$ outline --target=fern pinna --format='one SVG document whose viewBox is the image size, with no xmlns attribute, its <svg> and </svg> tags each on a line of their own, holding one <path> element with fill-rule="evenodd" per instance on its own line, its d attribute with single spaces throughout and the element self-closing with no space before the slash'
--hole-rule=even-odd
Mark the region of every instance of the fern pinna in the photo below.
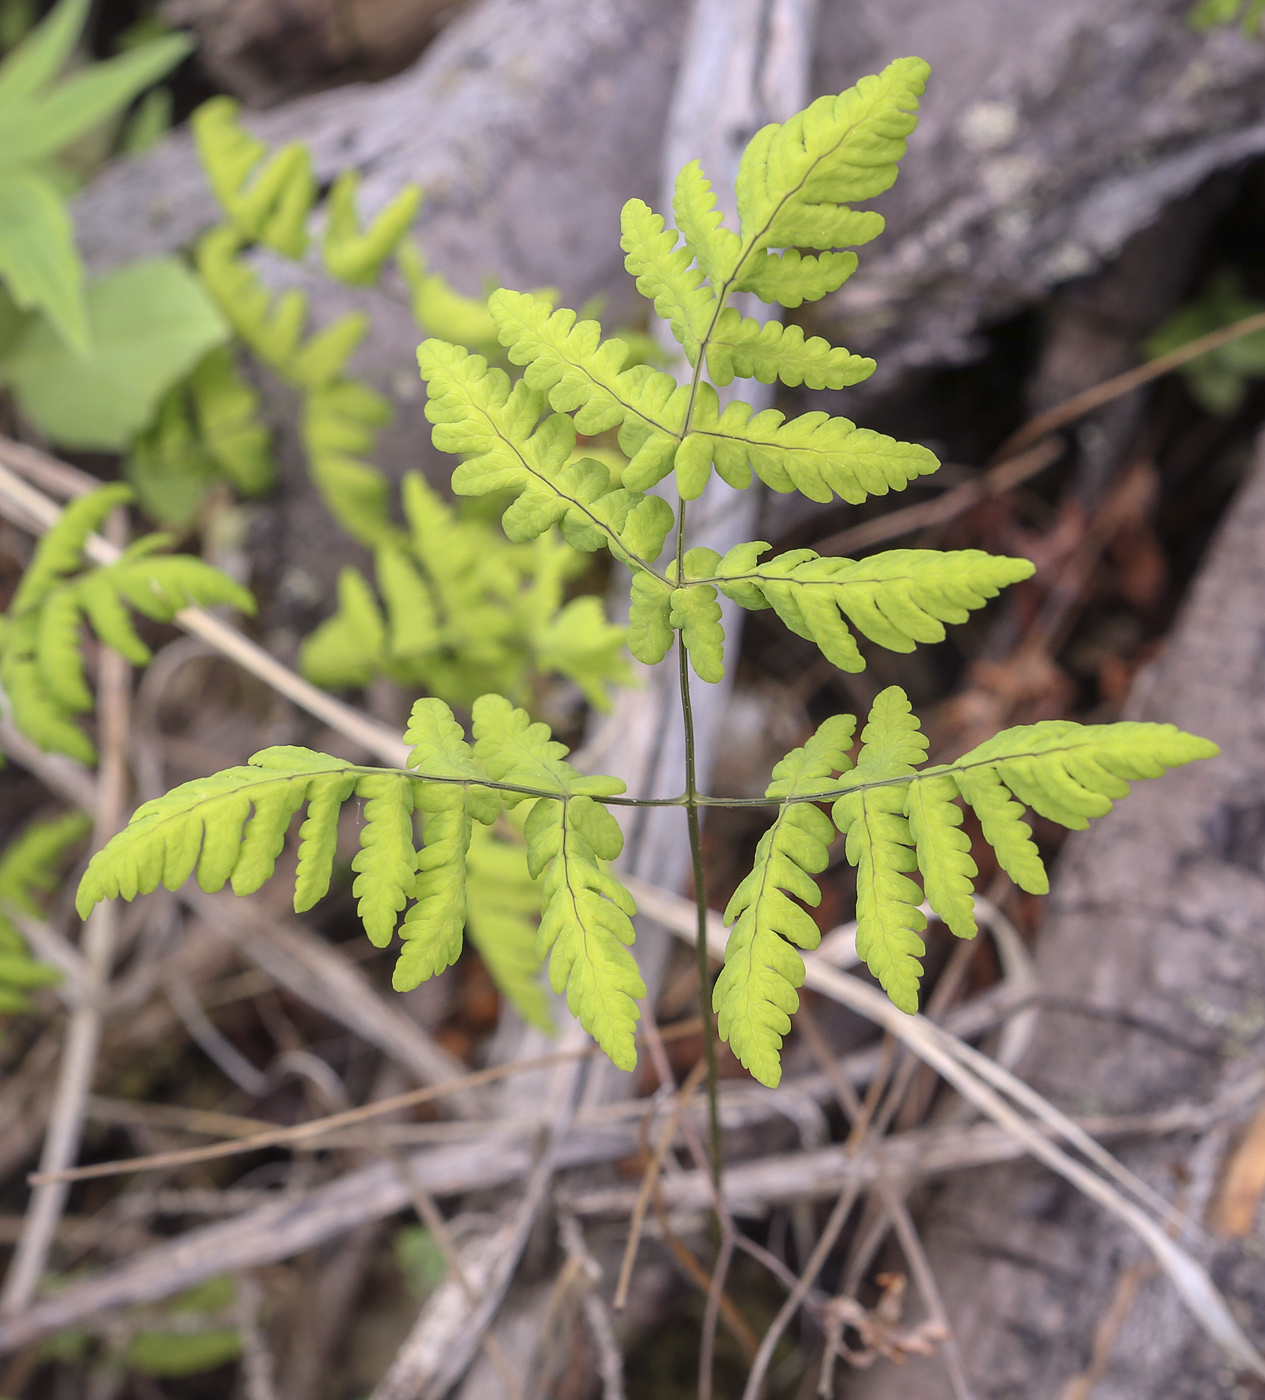
<svg viewBox="0 0 1265 1400">
<path fill-rule="evenodd" d="M 676 183 L 675 229 L 637 199 L 624 206 L 623 245 L 629 270 L 679 342 L 690 371 L 683 380 L 631 359 L 625 344 L 541 296 L 498 290 L 488 302 L 499 343 L 524 376 L 516 382 L 468 348 L 432 338 L 418 350 L 436 445 L 463 458 L 452 479 L 458 495 L 509 497 L 502 524 L 512 542 L 530 542 L 556 526 L 574 550 L 606 550 L 632 573 L 628 647 L 647 665 L 680 648 L 682 706 L 689 706 L 687 662 L 705 683 L 720 680 L 725 659 L 718 593 L 747 609 L 770 609 L 841 669 L 864 667 L 858 636 L 897 652 L 942 639 L 945 629 L 1033 570 L 1030 562 L 964 551 L 895 550 L 858 561 L 820 557 L 808 549 L 770 557 L 766 543 L 744 543 L 725 555 L 685 547 L 684 512 L 650 490 L 671 473 L 683 503 L 700 496 L 712 471 L 738 489 L 757 477 L 772 490 L 853 501 L 899 489 L 938 466 L 930 451 L 815 411 L 795 418 L 720 401 L 714 386 L 739 377 L 838 389 L 870 374 L 873 362 L 774 322 L 762 326 L 727 304 L 740 291 L 792 308 L 835 291 L 857 266 L 851 250 L 881 232 L 881 216 L 851 207 L 892 185 L 928 70 L 919 59 L 906 59 L 754 137 L 741 162 L 736 188 L 739 229 L 727 228 L 698 163 L 684 167 Z M 575 1014 L 619 1066 L 631 1067 L 641 980 L 632 954 L 634 902 L 611 870 L 623 841 L 610 806 L 630 802 L 616 778 L 580 775 L 542 724 L 494 693 L 473 701 L 471 738 L 441 699 L 419 700 L 409 725 L 410 767 L 398 770 L 361 767 L 298 748 L 266 749 L 244 766 L 184 786 L 145 806 L 88 867 L 79 904 L 179 884 L 195 872 L 205 888 L 255 889 L 271 872 L 291 819 L 303 804 L 295 905 L 306 909 L 328 888 L 340 805 L 356 795 L 364 804 L 354 889 L 369 936 L 381 946 L 401 934 L 395 985 L 406 988 L 453 962 L 472 914 L 464 892 L 470 855 L 504 810 L 530 803 L 523 829 L 529 873 L 539 879 L 543 912 L 536 947 Z M 893 686 L 877 697 L 853 755 L 854 720 L 836 716 L 776 767 L 766 798 L 777 814 L 725 915 L 733 929 L 713 1000 L 721 1033 L 757 1079 L 778 1083 L 780 1048 L 818 929 L 807 911 L 837 832 L 857 873 L 858 952 L 899 1007 L 916 1010 L 925 902 L 958 936 L 974 934 L 971 856 L 960 803 L 972 808 L 1003 869 L 1025 890 L 1043 892 L 1047 882 L 1022 807 L 1073 828 L 1108 810 L 1134 780 L 1215 752 L 1214 745 L 1164 725 L 1044 723 L 1009 729 L 950 763 L 925 766 L 926 742 L 904 694 Z M 605 463 L 576 450 L 577 437 L 614 429 L 630 462 L 616 481 Z M 698 810 L 719 802 L 698 792 L 691 768 L 679 799 L 696 837 Z"/>
</svg>

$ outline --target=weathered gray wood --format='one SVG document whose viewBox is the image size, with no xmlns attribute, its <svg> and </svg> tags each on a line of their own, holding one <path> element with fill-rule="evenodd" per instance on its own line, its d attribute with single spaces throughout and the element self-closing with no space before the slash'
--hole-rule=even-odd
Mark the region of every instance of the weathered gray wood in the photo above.
<svg viewBox="0 0 1265 1400">
<path fill-rule="evenodd" d="M 1230 27 L 1208 35 L 1195 34 L 1185 22 L 1190 0 L 863 0 L 824 5 L 815 87 L 834 92 L 902 53 L 920 53 L 934 68 L 921 120 L 896 186 L 879 204 L 889 223 L 883 239 L 861 254 L 860 272 L 823 308 L 823 319 L 880 362 L 873 386 L 882 388 L 912 367 L 969 359 L 978 327 L 1042 296 L 1051 286 L 1095 270 L 1171 201 L 1193 189 L 1209 174 L 1265 150 L 1260 94 L 1265 73 L 1265 46 Z"/>
<path fill-rule="evenodd" d="M 977 328 L 1108 259 L 1164 206 L 1213 172 L 1265 150 L 1260 103 L 1265 47 L 1232 28 L 1201 36 L 1184 25 L 1190 0 L 824 0 L 812 90 L 836 91 L 902 53 L 921 53 L 935 71 L 901 179 L 881 201 L 889 232 L 863 254 L 861 270 L 825 309 L 825 318 L 881 363 L 875 385 L 889 384 L 907 368 L 970 357 Z M 348 87 L 307 97 L 251 120 L 269 143 L 298 138 L 310 143 L 323 179 L 352 164 L 366 172 L 366 205 L 379 206 L 406 180 L 420 180 L 430 193 L 418 229 L 435 261 L 471 291 L 490 275 L 517 286 L 556 284 L 574 305 L 596 292 L 616 293 L 615 317 L 630 307 L 614 234 L 620 204 L 632 193 L 652 198 L 658 182 L 660 140 L 687 7 L 671 0 L 486 0 L 455 20 L 408 72 L 378 85 Z M 77 203 L 81 238 L 95 267 L 186 244 L 214 215 L 185 136 L 176 136 L 152 153 L 97 182 Z M 409 363 L 404 342 L 386 356 L 395 371 Z"/>
<path fill-rule="evenodd" d="M 1265 1055 L 1265 556 L 1265 443 L 1251 478 L 1232 508 L 1162 659 L 1139 681 L 1129 713 L 1134 718 L 1171 722 L 1216 739 L 1223 755 L 1142 786 L 1088 834 L 1072 837 L 1060 863 L 1038 953 L 1044 1008 L 1023 1071 L 1035 1086 L 1075 1112 L 1152 1111 L 1180 1099 L 1206 1101 L 1261 1065 Z M 1140 1261 L 1135 1245 L 1068 1188 L 1034 1170 L 988 1170 L 949 1187 L 930 1209 L 929 1248 L 980 1400 L 1052 1400 L 1088 1363 L 1093 1338 L 1125 1270 Z M 1233 1376 L 1165 1282 L 1148 1273 L 1112 1350 L 1112 1361 L 1095 1395 L 1131 1400 L 1232 1395 Z M 1235 1134 L 1217 1129 L 1179 1142 L 1122 1153 L 1125 1162 L 1201 1220 Z M 1231 1297 L 1250 1336 L 1265 1332 L 1265 1262 L 1254 1242 L 1218 1242 L 1211 1252 L 1214 1277 Z M 950 1393 L 935 1363 L 912 1362 L 903 1372 L 878 1371 L 845 1392 L 872 1400 L 937 1399 Z"/>
</svg>

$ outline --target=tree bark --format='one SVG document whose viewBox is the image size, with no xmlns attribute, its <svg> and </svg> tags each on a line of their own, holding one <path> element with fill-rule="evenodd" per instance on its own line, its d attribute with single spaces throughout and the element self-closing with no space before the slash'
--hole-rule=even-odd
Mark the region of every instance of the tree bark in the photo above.
<svg viewBox="0 0 1265 1400">
<path fill-rule="evenodd" d="M 1265 1055 L 1265 577 L 1265 444 L 1262 439 L 1253 473 L 1228 514 L 1162 658 L 1138 681 L 1127 717 L 1175 724 L 1215 739 L 1223 754 L 1140 787 L 1088 833 L 1072 836 L 1059 863 L 1038 953 L 1042 1013 L 1021 1075 L 1072 1112 L 1153 1110 L 1179 1100 L 1206 1102 L 1261 1068 Z M 1215 1395 L 1252 1396 L 1189 1316 L 1167 1281 L 1146 1267 L 1137 1244 L 1070 1188 L 1037 1169 L 984 1170 L 948 1185 L 929 1208 L 927 1243 L 979 1400 L 1061 1400 L 1092 1395 L 1121 1400 L 1188 1400 Z M 1261 1105 L 1249 1101 L 1243 1118 L 1195 1136 L 1138 1146 L 1120 1153 L 1127 1164 L 1195 1217 L 1215 1227 L 1227 1219 L 1223 1172 L 1233 1155 L 1260 1180 L 1261 1134 L 1243 1139 L 1244 1124 Z M 1250 1238 L 1214 1238 L 1206 1250 L 1214 1277 L 1230 1297 L 1249 1336 L 1265 1334 L 1265 1260 Z M 916 1361 L 856 1378 L 843 1393 L 869 1400 L 939 1400 L 952 1394 L 937 1362 Z M 1244 1236 L 1259 1218 L 1259 1184 L 1234 1206 Z M 1090 1368 L 1097 1337 L 1101 1388 L 1067 1388 Z M 1123 1320 L 1108 1325 L 1114 1301 Z"/>
</svg>

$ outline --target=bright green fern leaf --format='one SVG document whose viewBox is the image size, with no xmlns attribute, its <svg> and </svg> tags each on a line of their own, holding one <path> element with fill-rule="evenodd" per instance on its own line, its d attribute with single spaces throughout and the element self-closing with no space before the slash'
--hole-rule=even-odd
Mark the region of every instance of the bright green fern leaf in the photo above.
<svg viewBox="0 0 1265 1400">
<path fill-rule="evenodd" d="M 671 594 L 668 621 L 670 627 L 679 631 L 693 667 L 701 679 L 713 683 L 721 681 L 724 674 L 724 637 L 720 607 L 714 585 L 692 581 L 685 587 L 679 587 Z M 705 575 L 713 571 L 718 557 L 714 551 L 703 548 L 696 548 L 687 552 L 684 560 L 686 580 L 700 573 Z"/>
<path fill-rule="evenodd" d="M 861 789 L 835 801 L 832 818 L 847 839 L 846 853 L 857 872 L 857 950 L 897 1007 L 912 1013 L 917 1010 L 917 990 L 921 969 L 917 959 L 926 949 L 918 933 L 927 925 L 919 908 L 923 893 L 908 876 L 916 869 L 912 837 L 905 813 L 906 787 L 890 780 L 914 774 L 914 765 L 925 758 L 926 741 L 902 691 L 892 686 L 877 696 L 862 736 L 863 745 L 854 771 L 845 777 L 843 785 Z"/>
<path fill-rule="evenodd" d="M 200 158 L 216 197 L 241 237 L 269 246 L 291 258 L 301 257 L 307 245 L 306 221 L 317 196 L 309 151 L 297 142 L 280 149 L 255 173 L 267 153 L 265 145 L 242 128 L 237 119 L 240 103 L 222 96 L 210 99 L 194 112 L 191 122 Z"/>
<path fill-rule="evenodd" d="M 374 946 L 387 947 L 394 933 L 400 914 L 414 890 L 418 858 L 413 832 L 414 795 L 412 785 L 397 774 L 384 772 L 363 774 L 356 786 L 356 795 L 365 800 L 360 838 L 361 848 L 351 864 L 357 875 L 352 892 L 358 899 L 357 911 Z"/>
<path fill-rule="evenodd" d="M 687 246 L 678 246 L 679 236 L 675 229 L 664 227 L 664 220 L 640 200 L 634 199 L 625 204 L 621 218 L 626 268 L 635 279 L 639 292 L 653 302 L 657 314 L 667 322 L 691 364 L 697 364 L 699 348 L 711 325 L 718 309 L 715 295 L 702 284 L 704 277 L 703 269 L 690 267 L 696 254 Z M 709 358 L 709 371 L 716 374 Z"/>
<path fill-rule="evenodd" d="M 814 949 L 821 939 L 816 923 L 795 899 L 814 907 L 820 902 L 820 891 L 812 876 L 826 869 L 834 830 L 828 817 L 817 806 L 803 801 L 781 805 L 773 825 L 760 840 L 753 867 L 733 895 L 723 917 L 734 927 L 726 947 L 724 967 L 712 992 L 720 1036 L 728 1041 L 738 1059 L 760 1082 L 775 1088 L 781 1077 L 779 1050 L 799 1003 L 796 990 L 804 980 L 804 965 L 797 948 Z M 765 795 L 771 799 L 806 798 L 837 786 L 830 776 L 851 768 L 849 753 L 856 722 L 848 715 L 827 719 L 805 746 L 792 751 L 777 764 Z"/>
<path fill-rule="evenodd" d="M 742 251 L 738 236 L 724 226 L 721 213 L 717 210 L 715 193 L 697 161 L 690 161 L 679 173 L 675 181 L 673 207 L 678 226 L 690 251 L 695 257 L 701 270 L 718 292 L 726 288 L 740 259 Z"/>
<path fill-rule="evenodd" d="M 415 219 L 421 200 L 421 189 L 416 186 L 407 186 L 379 212 L 370 225 L 362 231 L 356 211 L 356 198 L 360 176 L 352 169 L 339 176 L 330 192 L 325 233 L 322 250 L 325 266 L 333 277 L 351 285 L 371 285 L 377 282 L 382 266 L 394 253 Z"/>
<path fill-rule="evenodd" d="M 606 545 L 619 559 L 644 568 L 659 554 L 672 522 L 671 508 L 660 498 L 610 486 L 608 470 L 593 458 L 574 459 L 575 425 L 559 412 L 540 421 L 544 397 L 525 380 L 511 386 L 507 375 L 459 347 L 432 340 L 423 343 L 418 352 L 420 369 L 429 389 L 426 413 L 434 426 L 433 441 L 441 450 L 463 454 L 465 459 L 453 474 L 453 490 L 471 496 L 511 490 L 519 496 L 504 517 L 506 532 L 512 540 L 532 539 L 557 522 L 569 543 L 584 550 Z"/>
<path fill-rule="evenodd" d="M 280 851 L 280 839 L 299 805 L 292 795 L 301 790 L 311 804 L 303 832 L 308 851 L 300 856 L 301 907 L 309 907 L 326 892 L 333 853 L 331 829 L 338 817 L 329 795 L 335 791 L 348 795 L 365 771 L 329 756 L 291 745 L 260 751 L 248 764 L 186 783 L 136 809 L 127 827 L 93 857 L 78 890 L 77 906 L 82 917 L 100 900 L 117 897 L 132 899 L 162 886 L 175 891 L 195 872 L 201 888 L 213 892 L 233 878 L 238 893 L 259 888 L 272 872 L 268 851 Z M 237 867 L 243 852 L 247 855 L 239 873 Z"/>
<path fill-rule="evenodd" d="M 819 336 L 806 339 L 801 328 L 772 320 L 762 323 L 750 317 L 742 317 L 736 309 L 728 306 L 722 314 L 708 345 L 708 371 L 715 384 L 728 385 L 735 377 L 754 378 L 768 385 L 779 380 L 793 388 L 802 384 L 812 389 L 840 389 L 860 382 L 874 373 L 875 361 L 832 346 Z"/>
<path fill-rule="evenodd" d="M 50 819 L 38 819 L 27 823 L 0 853 L 0 1012 L 14 1014 L 29 1008 L 29 992 L 36 987 L 56 984 L 61 973 L 31 956 L 27 944 L 9 911 L 37 917 L 42 913 L 35 895 L 54 889 L 67 852 L 88 834 L 92 822 L 81 813 L 70 813 Z"/>
<path fill-rule="evenodd" d="M 86 619 L 100 640 L 139 666 L 150 660 L 150 651 L 137 633 L 128 614 L 132 610 L 159 622 L 170 622 L 186 606 L 227 604 L 250 613 L 255 603 L 248 591 L 198 558 L 183 555 L 159 556 L 154 552 L 168 543 L 164 536 L 150 535 L 135 542 L 116 563 L 82 571 L 86 541 L 111 511 L 132 497 L 130 487 L 115 484 L 90 493 L 70 504 L 57 524 L 43 537 L 14 597 L 0 643 L 0 681 L 17 726 L 39 746 L 94 763 L 96 750 L 71 716 L 91 710 L 93 699 L 85 681 L 81 622 Z"/>
<path fill-rule="evenodd" d="M 757 562 L 766 545 L 758 541 L 735 546 L 711 571 L 714 583 L 729 597 L 748 609 L 771 607 L 791 630 L 816 644 L 832 663 L 848 672 L 864 670 L 865 662 L 844 619 L 851 622 L 862 635 L 891 651 L 904 652 L 943 640 L 945 623 L 960 624 L 1002 588 L 1030 576 L 1034 567 L 1028 560 L 991 556 L 979 551 L 892 550 L 859 561 L 819 556 L 809 548 Z"/>
<path fill-rule="evenodd" d="M 874 430 L 859 428 L 847 419 L 815 411 L 787 420 L 780 410 L 770 408 L 754 414 L 748 404 L 735 400 L 717 416 L 701 411 L 695 415 L 696 431 L 710 443 L 718 473 L 731 485 L 741 489 L 749 483 L 751 471 L 773 490 L 784 493 L 793 490 L 826 504 L 836 495 L 855 505 L 867 497 L 903 489 L 910 481 L 939 469 L 935 455 L 920 444 L 902 443 Z M 706 409 L 709 400 L 700 397 L 700 409 Z"/>
<path fill-rule="evenodd" d="M 392 981 L 397 990 L 408 990 L 455 962 L 460 953 L 467 919 L 466 859 L 471 840 L 472 822 L 491 823 L 502 807 L 496 792 L 476 784 L 485 776 L 448 707 L 437 699 L 422 699 L 414 705 L 404 740 L 412 746 L 409 765 L 435 777 L 456 779 L 455 783 L 423 782 L 418 785 L 417 806 L 426 813 L 424 846 L 417 861 L 416 902 L 409 910 L 400 933 L 405 942 Z"/>
<path fill-rule="evenodd" d="M 475 826 L 468 853 L 467 924 L 469 937 L 500 993 L 511 1002 L 527 1022 L 550 1034 L 554 1029 L 551 1000 L 540 981 L 541 961 L 536 948 L 540 909 L 540 888 L 527 871 L 523 844 L 500 838 L 492 827 Z"/>
<path fill-rule="evenodd" d="M 543 297 L 501 289 L 489 299 L 489 308 L 512 363 L 525 366 L 525 382 L 533 389 L 544 393 L 557 412 L 576 411 L 575 430 L 590 436 L 618 427 L 620 447 L 631 458 L 623 479 L 631 489 L 646 490 L 670 472 L 685 422 L 689 392 L 669 375 L 645 365 L 629 365 L 628 346 L 616 337 L 602 341 L 600 324 L 595 321 L 578 321 L 573 310 L 555 310 Z"/>
<path fill-rule="evenodd" d="M 428 270 L 425 258 L 415 243 L 405 240 L 397 253 L 397 264 L 410 289 L 414 319 L 427 334 L 484 354 L 499 351 L 495 327 L 485 301 L 463 296 L 439 274 Z"/>
<path fill-rule="evenodd" d="M 870 241 L 882 231 L 883 219 L 875 213 L 853 211 L 848 204 L 880 194 L 893 184 L 906 139 L 916 125 L 915 113 L 930 70 L 922 59 L 908 58 L 894 61 L 879 75 L 867 77 L 841 95 L 823 97 L 783 124 L 766 125 L 750 142 L 740 162 L 736 193 L 745 256 L 772 248 L 838 249 Z"/>
<path fill-rule="evenodd" d="M 634 937 L 631 919 L 637 910 L 633 899 L 602 864 L 616 858 L 622 849 L 622 832 L 611 814 L 595 800 L 622 792 L 625 785 L 616 778 L 581 775 L 565 761 L 566 747 L 550 738 L 548 729 L 498 696 L 483 696 L 474 706 L 475 757 L 495 781 L 557 796 L 539 796 L 525 822 L 529 871 L 542 879 L 539 948 L 542 957 L 548 952 L 550 980 L 555 991 L 565 992 L 572 1013 L 620 1068 L 631 1069 L 635 1064 L 634 1028 L 638 1017 L 636 1001 L 645 995 L 645 987 L 629 949 Z M 528 793 L 505 792 L 506 801 L 514 805 Z"/>
<path fill-rule="evenodd" d="M 1023 813 L 1023 804 L 1065 826 L 1080 830 L 1128 793 L 1130 780 L 1160 776 L 1169 768 L 1217 754 L 1217 745 L 1166 725 L 1126 722 L 1095 727 L 1055 720 L 1006 730 L 951 763 L 917 771 L 927 746 L 903 692 L 892 686 L 875 699 L 857 766 L 840 785 L 849 790 L 834 804 L 833 817 L 847 838 L 847 857 L 858 869 L 858 951 L 900 1008 L 917 1009 L 922 897 L 957 936 L 974 936 L 973 880 L 977 872 L 956 800 L 959 796 L 973 808 L 1001 866 L 1021 888 L 1040 895 L 1049 883 Z M 907 876 L 921 871 L 923 892 Z"/>
</svg>

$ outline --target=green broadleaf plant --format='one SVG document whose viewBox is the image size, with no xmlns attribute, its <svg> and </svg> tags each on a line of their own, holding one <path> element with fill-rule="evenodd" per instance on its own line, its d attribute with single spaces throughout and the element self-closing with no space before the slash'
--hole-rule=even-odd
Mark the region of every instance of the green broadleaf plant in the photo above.
<svg viewBox="0 0 1265 1400">
<path fill-rule="evenodd" d="M 938 465 L 930 451 L 814 411 L 795 418 L 720 401 L 712 385 L 740 377 L 838 387 L 865 377 L 872 363 L 786 328 L 745 322 L 727 303 L 740 290 L 792 307 L 834 291 L 857 266 L 853 248 L 881 232 L 880 215 L 851 207 L 892 185 L 928 70 L 906 59 L 753 138 L 736 180 L 739 229 L 727 228 L 697 163 L 677 179 L 674 230 L 637 199 L 624 208 L 623 241 L 628 267 L 680 343 L 691 370 L 686 384 L 630 358 L 624 343 L 539 296 L 499 290 L 487 305 L 499 342 L 525 374 L 518 382 L 465 346 L 431 338 L 418 351 L 436 445 L 463 458 L 452 479 L 457 494 L 498 498 L 508 538 L 526 544 L 556 527 L 575 551 L 606 550 L 632 572 L 629 647 L 647 665 L 677 649 L 685 733 L 691 733 L 690 666 L 705 683 L 722 678 L 725 652 L 718 593 L 747 609 L 770 609 L 840 668 L 859 672 L 866 662 L 856 637 L 899 652 L 931 642 L 1033 566 L 972 551 L 897 550 L 859 561 L 820 558 L 808 549 L 772 557 L 760 541 L 726 553 L 685 548 L 685 503 L 701 494 L 713 469 L 736 489 L 756 474 L 771 489 L 853 501 L 900 488 Z M 296 872 L 295 909 L 309 909 L 329 888 L 339 808 L 354 796 L 364 803 L 354 890 L 369 937 L 382 947 L 401 934 L 396 987 L 410 986 L 453 962 L 474 912 L 465 890 L 480 838 L 505 810 L 529 804 L 523 828 L 528 872 L 540 881 L 542 916 L 537 942 L 554 986 L 616 1065 L 631 1068 L 641 980 L 632 953 L 634 902 L 610 868 L 623 843 L 611 806 L 636 805 L 616 778 L 579 774 L 548 730 L 502 695 L 484 694 L 471 704 L 472 740 L 442 699 L 419 699 L 408 726 L 408 766 L 372 769 L 299 748 L 264 749 L 247 764 L 183 786 L 144 806 L 91 863 L 79 891 L 80 908 L 197 878 L 205 889 L 254 890 L 271 875 L 292 818 L 306 802 Z M 808 911 L 836 831 L 857 871 L 858 951 L 899 1008 L 917 1009 L 924 899 L 957 936 L 973 936 L 972 861 L 959 801 L 972 809 L 1001 866 L 1022 889 L 1043 893 L 1047 881 L 1022 806 L 1075 829 L 1125 795 L 1130 781 L 1216 752 L 1214 745 L 1165 725 L 1043 723 L 1009 729 L 951 762 L 925 766 L 926 741 L 902 691 L 891 686 L 876 698 L 854 757 L 852 718 L 836 717 L 776 766 L 766 799 L 776 816 L 726 914 L 734 929 L 713 997 L 721 1032 L 757 1079 L 778 1083 L 781 1046 L 818 930 Z M 602 461 L 576 453 L 576 437 L 615 429 L 630 462 L 617 483 Z M 655 803 L 684 808 L 697 858 L 699 811 L 721 801 L 700 793 L 689 743 L 682 796 Z M 292 312 L 259 325 L 292 353 L 298 337 Z M 649 489 L 673 473 L 682 502 L 676 509 Z"/>
</svg>

